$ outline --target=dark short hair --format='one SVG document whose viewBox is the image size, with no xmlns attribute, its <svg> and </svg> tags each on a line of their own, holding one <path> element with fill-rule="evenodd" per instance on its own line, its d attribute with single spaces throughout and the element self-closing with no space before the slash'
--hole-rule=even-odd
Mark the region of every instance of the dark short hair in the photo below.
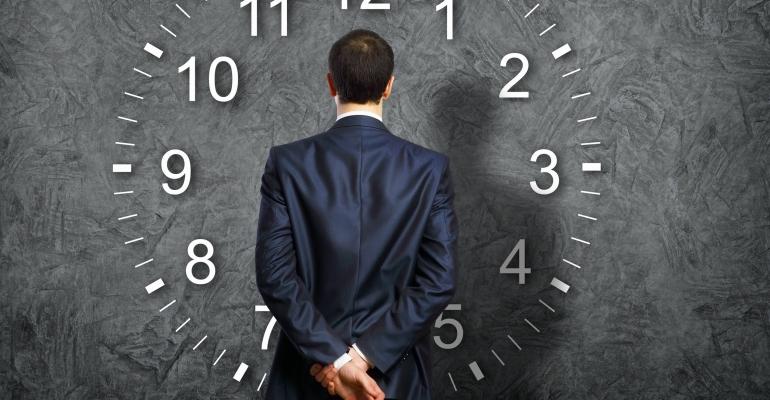
<svg viewBox="0 0 770 400">
<path fill-rule="evenodd" d="M 381 37 L 377 33 L 363 29 L 357 29 L 348 33 L 334 43 L 329 53 L 329 70 L 341 102 L 366 103 L 370 101 L 378 103 L 394 70 L 394 55 L 391 46 Z"/>
</svg>

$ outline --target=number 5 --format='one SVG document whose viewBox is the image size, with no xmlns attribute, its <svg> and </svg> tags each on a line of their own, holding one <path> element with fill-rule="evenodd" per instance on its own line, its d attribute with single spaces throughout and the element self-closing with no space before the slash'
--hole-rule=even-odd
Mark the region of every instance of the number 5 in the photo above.
<svg viewBox="0 0 770 400">
<path fill-rule="evenodd" d="M 539 149 L 531 157 L 530 161 L 535 162 L 542 155 L 549 156 L 550 162 L 548 166 L 540 169 L 540 172 L 549 174 L 553 180 L 551 186 L 546 189 L 540 189 L 535 181 L 530 181 L 530 185 L 534 192 L 541 195 L 548 195 L 554 193 L 558 187 L 560 182 L 558 174 L 554 170 L 557 163 L 557 157 L 551 150 L 545 149 Z"/>
<path fill-rule="evenodd" d="M 455 348 L 459 346 L 463 338 L 463 327 L 458 320 L 450 318 L 443 319 L 443 313 L 441 313 L 435 322 L 434 327 L 439 328 L 445 325 L 451 325 L 456 331 L 456 336 L 455 340 L 447 344 L 438 336 L 433 337 L 436 344 L 439 347 L 446 350 Z M 446 306 L 445 311 L 461 311 L 461 304 L 450 304 Z"/>
</svg>

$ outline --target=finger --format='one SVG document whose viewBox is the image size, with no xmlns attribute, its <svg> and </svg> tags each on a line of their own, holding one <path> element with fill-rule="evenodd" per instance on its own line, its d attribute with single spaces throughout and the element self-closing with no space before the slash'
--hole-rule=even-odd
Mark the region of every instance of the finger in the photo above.
<svg viewBox="0 0 770 400">
<path fill-rule="evenodd" d="M 327 385 L 332 381 L 335 376 L 337 371 L 333 368 L 330 368 L 325 374 L 323 378 L 323 383 L 325 383 Z"/>
<path fill-rule="evenodd" d="M 310 369 L 310 374 L 314 376 L 322 369 L 322 366 L 320 364 L 316 363 L 317 364 L 313 364 Z"/>
<path fill-rule="evenodd" d="M 322 380 L 326 371 L 331 367 L 329 366 L 325 366 L 327 367 L 324 367 L 314 375 L 315 380 L 320 383 Z"/>
</svg>

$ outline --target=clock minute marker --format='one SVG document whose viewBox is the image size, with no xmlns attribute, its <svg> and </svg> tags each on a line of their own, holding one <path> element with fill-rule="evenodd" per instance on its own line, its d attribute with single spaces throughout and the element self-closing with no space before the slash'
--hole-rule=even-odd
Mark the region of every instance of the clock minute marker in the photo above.
<svg viewBox="0 0 770 400">
<path fill-rule="evenodd" d="M 563 259 L 561 260 L 568 264 L 576 268 L 580 269 L 583 268 L 579 265 L 573 262 L 566 259 Z"/>
<path fill-rule="evenodd" d="M 595 221 L 599 220 L 595 217 L 593 217 L 586 215 L 578 213 L 577 216 L 582 218 L 594 221 Z"/>
<path fill-rule="evenodd" d="M 241 362 L 238 368 L 233 377 L 233 379 L 239 382 L 241 382 L 242 379 L 249 367 L 248 365 L 242 362 Z"/>
<path fill-rule="evenodd" d="M 538 2 L 530 11 L 525 14 L 524 18 L 528 18 L 540 5 Z"/>
<path fill-rule="evenodd" d="M 159 312 L 163 312 L 164 311 L 172 305 L 176 303 L 176 299 L 174 299 L 159 310 Z"/>
<path fill-rule="evenodd" d="M 192 17 L 177 3 L 175 3 L 176 8 L 189 19 Z"/>
<path fill-rule="evenodd" d="M 146 288 L 145 289 L 149 295 L 161 288 L 165 286 L 165 282 L 160 278 L 144 287 Z"/>
<path fill-rule="evenodd" d="M 597 119 L 597 116 L 591 116 L 593 117 L 581 118 L 583 119 L 578 119 L 577 122 L 580 123 L 591 121 Z"/>
<path fill-rule="evenodd" d="M 144 237 L 137 237 L 139 238 L 132 239 L 123 243 L 126 245 L 131 244 L 141 241 L 145 240 L 144 239 Z"/>
<path fill-rule="evenodd" d="M 139 214 L 132 214 L 128 215 L 121 217 L 118 218 L 118 221 L 122 221 L 124 220 L 131 219 L 137 216 Z"/>
<path fill-rule="evenodd" d="M 448 372 L 447 374 L 454 390 L 456 392 L 457 392 L 457 388 L 454 381 L 452 376 L 451 373 Z"/>
<path fill-rule="evenodd" d="M 585 240 L 578 238 L 574 237 L 570 237 L 571 240 L 578 242 L 583 244 L 590 245 L 591 243 Z"/>
<path fill-rule="evenodd" d="M 124 90 L 124 95 L 141 100 L 143 100 L 145 99 L 141 96 L 128 92 L 125 92 Z"/>
<path fill-rule="evenodd" d="M 502 366 L 505 366 L 505 363 L 503 361 L 494 350 L 495 349 L 490 349 L 494 357 L 499 361 Z"/>
<path fill-rule="evenodd" d="M 533 329 L 538 333 L 542 332 L 532 323 L 526 318 L 524 318 L 524 321 Z"/>
<path fill-rule="evenodd" d="M 112 165 L 112 172 L 115 173 L 131 173 L 132 171 L 132 164 L 118 163 Z"/>
<path fill-rule="evenodd" d="M 133 69 L 134 71 L 147 77 L 148 78 L 152 78 L 152 75 L 149 74 L 139 69 L 134 67 Z"/>
<path fill-rule="evenodd" d="M 149 263 L 154 261 L 154 258 L 151 258 L 145 261 L 135 265 L 134 268 L 137 268 L 145 265 Z"/>
<path fill-rule="evenodd" d="M 555 313 L 555 309 L 554 309 L 549 305 L 541 299 L 539 299 L 539 302 L 549 310 Z"/>
<path fill-rule="evenodd" d="M 132 147 L 136 145 L 134 143 L 122 142 L 117 142 L 116 140 L 115 144 L 117 145 L 126 146 Z"/>
<path fill-rule="evenodd" d="M 552 55 L 554 59 L 558 59 L 572 51 L 571 50 L 571 48 L 569 44 L 565 44 L 560 47 L 553 51 L 552 50 Z"/>
<path fill-rule="evenodd" d="M 216 365 L 225 353 L 226 351 L 226 349 L 223 349 L 222 351 L 213 364 L 213 366 L 217 366 Z"/>
<path fill-rule="evenodd" d="M 557 278 L 553 277 L 555 278 L 552 278 L 551 285 L 564 293 L 567 293 L 570 288 L 570 286 Z"/>
<path fill-rule="evenodd" d="M 590 146 L 601 145 L 601 142 L 597 141 L 595 142 L 585 142 L 579 144 L 582 146 Z"/>
<path fill-rule="evenodd" d="M 148 42 L 147 42 L 144 47 L 144 51 L 145 51 L 153 56 L 158 59 L 160 59 L 164 53 L 163 50 Z"/>
<path fill-rule="evenodd" d="M 132 194 L 135 192 L 132 190 L 128 191 L 126 191 L 114 192 L 114 195 L 121 195 L 128 194 Z"/>
<path fill-rule="evenodd" d="M 258 393 L 259 392 L 266 377 L 267 373 L 264 373 L 262 379 L 261 379 L 257 389 Z"/>
<path fill-rule="evenodd" d="M 476 380 L 479 381 L 483 379 L 485 377 L 478 364 L 475 360 L 468 365 Z"/>
<path fill-rule="evenodd" d="M 578 68 L 574 70 L 569 72 L 562 75 L 562 78 L 572 75 L 582 70 L 580 69 L 582 68 Z"/>
<path fill-rule="evenodd" d="M 190 322 L 191 318 L 188 317 L 183 323 L 176 328 L 175 332 L 179 332 L 186 324 Z"/>
<path fill-rule="evenodd" d="M 168 28 L 162 24 L 160 24 L 160 27 L 168 33 L 175 38 L 178 36 Z"/>
<path fill-rule="evenodd" d="M 598 192 L 589 191 L 581 190 L 580 193 L 585 194 L 593 195 L 598 196 L 601 194 Z"/>
<path fill-rule="evenodd" d="M 121 120 L 133 123 L 137 123 L 138 121 L 134 119 L 121 116 L 116 117 Z"/>
<path fill-rule="evenodd" d="M 585 162 L 583 163 L 582 164 L 582 171 L 585 172 L 601 172 L 601 163 Z"/>
<path fill-rule="evenodd" d="M 194 351 L 206 340 L 208 336 L 206 334 L 193 348 Z"/>
<path fill-rule="evenodd" d="M 507 335 L 508 339 L 513 343 L 516 348 L 520 351 L 522 350 L 521 346 L 509 335 Z"/>
<path fill-rule="evenodd" d="M 571 96 L 571 99 L 575 99 L 583 97 L 588 96 L 592 93 L 590 92 L 586 92 L 584 93 L 578 94 Z"/>
<path fill-rule="evenodd" d="M 556 26 L 555 22 L 554 24 L 551 25 L 539 34 L 539 36 L 542 36 Z"/>
</svg>

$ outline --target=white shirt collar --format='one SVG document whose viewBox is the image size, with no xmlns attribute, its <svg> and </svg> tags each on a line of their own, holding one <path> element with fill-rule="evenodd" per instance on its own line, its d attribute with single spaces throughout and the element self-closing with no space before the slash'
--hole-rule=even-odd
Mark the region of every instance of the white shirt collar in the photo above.
<svg viewBox="0 0 770 400">
<path fill-rule="evenodd" d="M 382 117 L 379 115 L 372 112 L 360 110 L 356 111 L 352 111 L 343 113 L 338 115 L 336 119 L 338 121 L 343 118 L 346 117 L 356 115 L 368 116 L 374 118 L 375 118 L 382 122 Z"/>
</svg>

